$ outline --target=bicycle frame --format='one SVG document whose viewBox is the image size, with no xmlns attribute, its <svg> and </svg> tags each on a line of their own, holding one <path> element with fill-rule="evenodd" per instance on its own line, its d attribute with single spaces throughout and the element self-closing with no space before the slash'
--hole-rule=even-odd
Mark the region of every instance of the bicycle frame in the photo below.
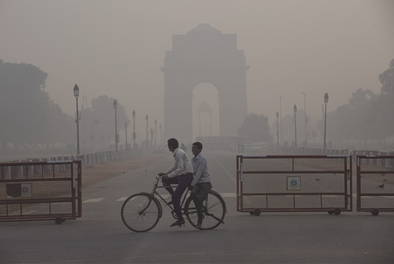
<svg viewBox="0 0 394 264">
<path fill-rule="evenodd" d="M 163 202 L 170 211 L 173 218 L 178 219 L 174 209 L 173 204 L 167 202 L 163 195 L 158 192 L 158 189 L 167 188 L 170 186 L 159 186 L 160 176 L 156 176 L 151 192 L 142 192 L 134 194 L 128 197 L 122 205 L 121 214 L 123 223 L 131 230 L 137 232 L 145 232 L 150 230 L 155 227 L 161 217 L 162 217 L 163 211 L 161 202 Z M 189 223 L 194 227 L 200 229 L 208 230 L 216 228 L 219 224 L 224 224 L 223 220 L 226 213 L 226 206 L 222 197 L 216 192 L 212 190 L 210 191 L 208 196 L 204 201 L 201 209 L 203 210 L 203 220 L 202 225 L 198 223 L 197 209 L 190 194 L 192 192 L 188 189 L 182 194 L 181 201 L 181 209 L 182 215 L 185 215 Z"/>
<path fill-rule="evenodd" d="M 159 186 L 159 182 L 161 182 L 161 178 L 160 176 L 156 176 L 156 182 L 154 182 L 153 187 L 151 193 L 150 191 L 151 198 L 148 204 L 145 208 L 141 210 L 141 214 L 142 213 L 149 207 L 151 202 L 154 196 L 157 200 L 158 200 L 162 202 L 166 205 L 167 209 L 171 211 L 171 213 L 175 219 L 174 211 L 174 207 L 170 204 L 168 204 L 166 200 L 157 192 L 157 189 L 162 189 L 167 187 L 165 186 Z M 184 213 L 184 205 L 190 191 L 188 190 L 190 189 L 186 189 L 186 193 L 185 191 L 181 200 L 181 209 L 183 215 Z M 160 205 L 161 207 L 161 203 L 159 203 Z"/>
</svg>

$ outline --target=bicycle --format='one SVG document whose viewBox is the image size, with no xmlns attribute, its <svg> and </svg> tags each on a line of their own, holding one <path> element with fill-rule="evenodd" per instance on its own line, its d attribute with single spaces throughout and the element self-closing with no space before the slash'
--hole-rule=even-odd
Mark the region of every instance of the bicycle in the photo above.
<svg viewBox="0 0 394 264">
<path fill-rule="evenodd" d="M 128 197 L 124 202 L 121 209 L 121 215 L 123 223 L 131 230 L 137 232 L 146 232 L 154 228 L 157 224 L 163 213 L 163 210 L 160 201 L 162 201 L 170 211 L 173 217 L 177 219 L 172 203 L 167 203 L 163 196 L 158 193 L 157 189 L 166 188 L 158 185 L 161 180 L 161 176 L 155 176 L 156 180 L 150 193 L 144 192 L 134 194 Z M 208 194 L 208 198 L 203 201 L 203 206 L 202 210 L 205 217 L 204 218 L 200 229 L 205 230 L 213 229 L 222 224 L 226 213 L 226 205 L 220 194 L 212 190 Z M 190 190 L 187 189 L 181 200 L 181 208 L 183 215 L 185 215 L 191 225 L 196 228 L 198 219 L 196 207 L 190 194 L 188 197 Z"/>
</svg>

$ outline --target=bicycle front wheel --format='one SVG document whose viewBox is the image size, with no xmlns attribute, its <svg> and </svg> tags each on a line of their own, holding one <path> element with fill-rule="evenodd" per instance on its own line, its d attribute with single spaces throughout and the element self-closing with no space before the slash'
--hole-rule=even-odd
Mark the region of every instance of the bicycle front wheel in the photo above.
<svg viewBox="0 0 394 264">
<path fill-rule="evenodd" d="M 224 224 L 224 219 L 226 211 L 226 206 L 224 201 L 222 197 L 216 192 L 211 190 L 208 194 L 208 198 L 203 201 L 203 206 L 202 210 L 204 217 L 201 229 L 206 230 L 214 229 L 222 223 Z M 198 218 L 196 207 L 191 197 L 191 195 L 187 200 L 185 206 L 185 214 L 188 220 L 192 226 L 196 227 Z"/>
<path fill-rule="evenodd" d="M 122 206 L 121 210 L 121 214 L 122 220 L 126 227 L 133 231 L 138 232 L 145 232 L 150 230 L 155 227 L 158 222 L 161 215 L 161 206 L 158 200 L 149 193 L 139 193 L 129 196 L 125 201 Z"/>
</svg>

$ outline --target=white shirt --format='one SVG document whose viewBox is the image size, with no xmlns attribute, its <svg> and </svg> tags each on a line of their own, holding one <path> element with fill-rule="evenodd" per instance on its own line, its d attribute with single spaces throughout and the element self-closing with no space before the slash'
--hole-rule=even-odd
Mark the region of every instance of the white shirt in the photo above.
<svg viewBox="0 0 394 264">
<path fill-rule="evenodd" d="M 193 173 L 193 167 L 191 162 L 189 158 L 185 152 L 181 149 L 180 148 L 176 148 L 173 153 L 173 154 L 175 161 L 175 165 L 170 169 L 165 172 L 168 176 L 170 178 L 180 175 L 191 173 Z"/>
</svg>

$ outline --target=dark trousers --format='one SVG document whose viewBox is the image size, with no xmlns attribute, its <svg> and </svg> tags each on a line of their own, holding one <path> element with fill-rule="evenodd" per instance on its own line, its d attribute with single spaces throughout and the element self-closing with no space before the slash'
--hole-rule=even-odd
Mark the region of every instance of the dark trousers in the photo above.
<svg viewBox="0 0 394 264">
<path fill-rule="evenodd" d="M 182 195 L 191 183 L 193 179 L 193 174 L 191 173 L 187 173 L 189 174 L 185 174 L 166 179 L 162 180 L 163 184 L 171 195 L 174 208 L 175 212 L 177 216 L 178 220 L 184 220 L 182 216 L 181 207 L 180 203 Z M 172 189 L 171 184 L 178 184 L 175 190 L 175 191 Z"/>
<path fill-rule="evenodd" d="M 202 204 L 203 202 L 208 196 L 209 191 L 212 189 L 212 186 L 210 182 L 206 183 L 202 183 L 196 184 L 193 188 L 191 192 L 191 195 L 197 209 L 198 221 L 202 221 L 203 216 L 202 211 Z"/>
</svg>

